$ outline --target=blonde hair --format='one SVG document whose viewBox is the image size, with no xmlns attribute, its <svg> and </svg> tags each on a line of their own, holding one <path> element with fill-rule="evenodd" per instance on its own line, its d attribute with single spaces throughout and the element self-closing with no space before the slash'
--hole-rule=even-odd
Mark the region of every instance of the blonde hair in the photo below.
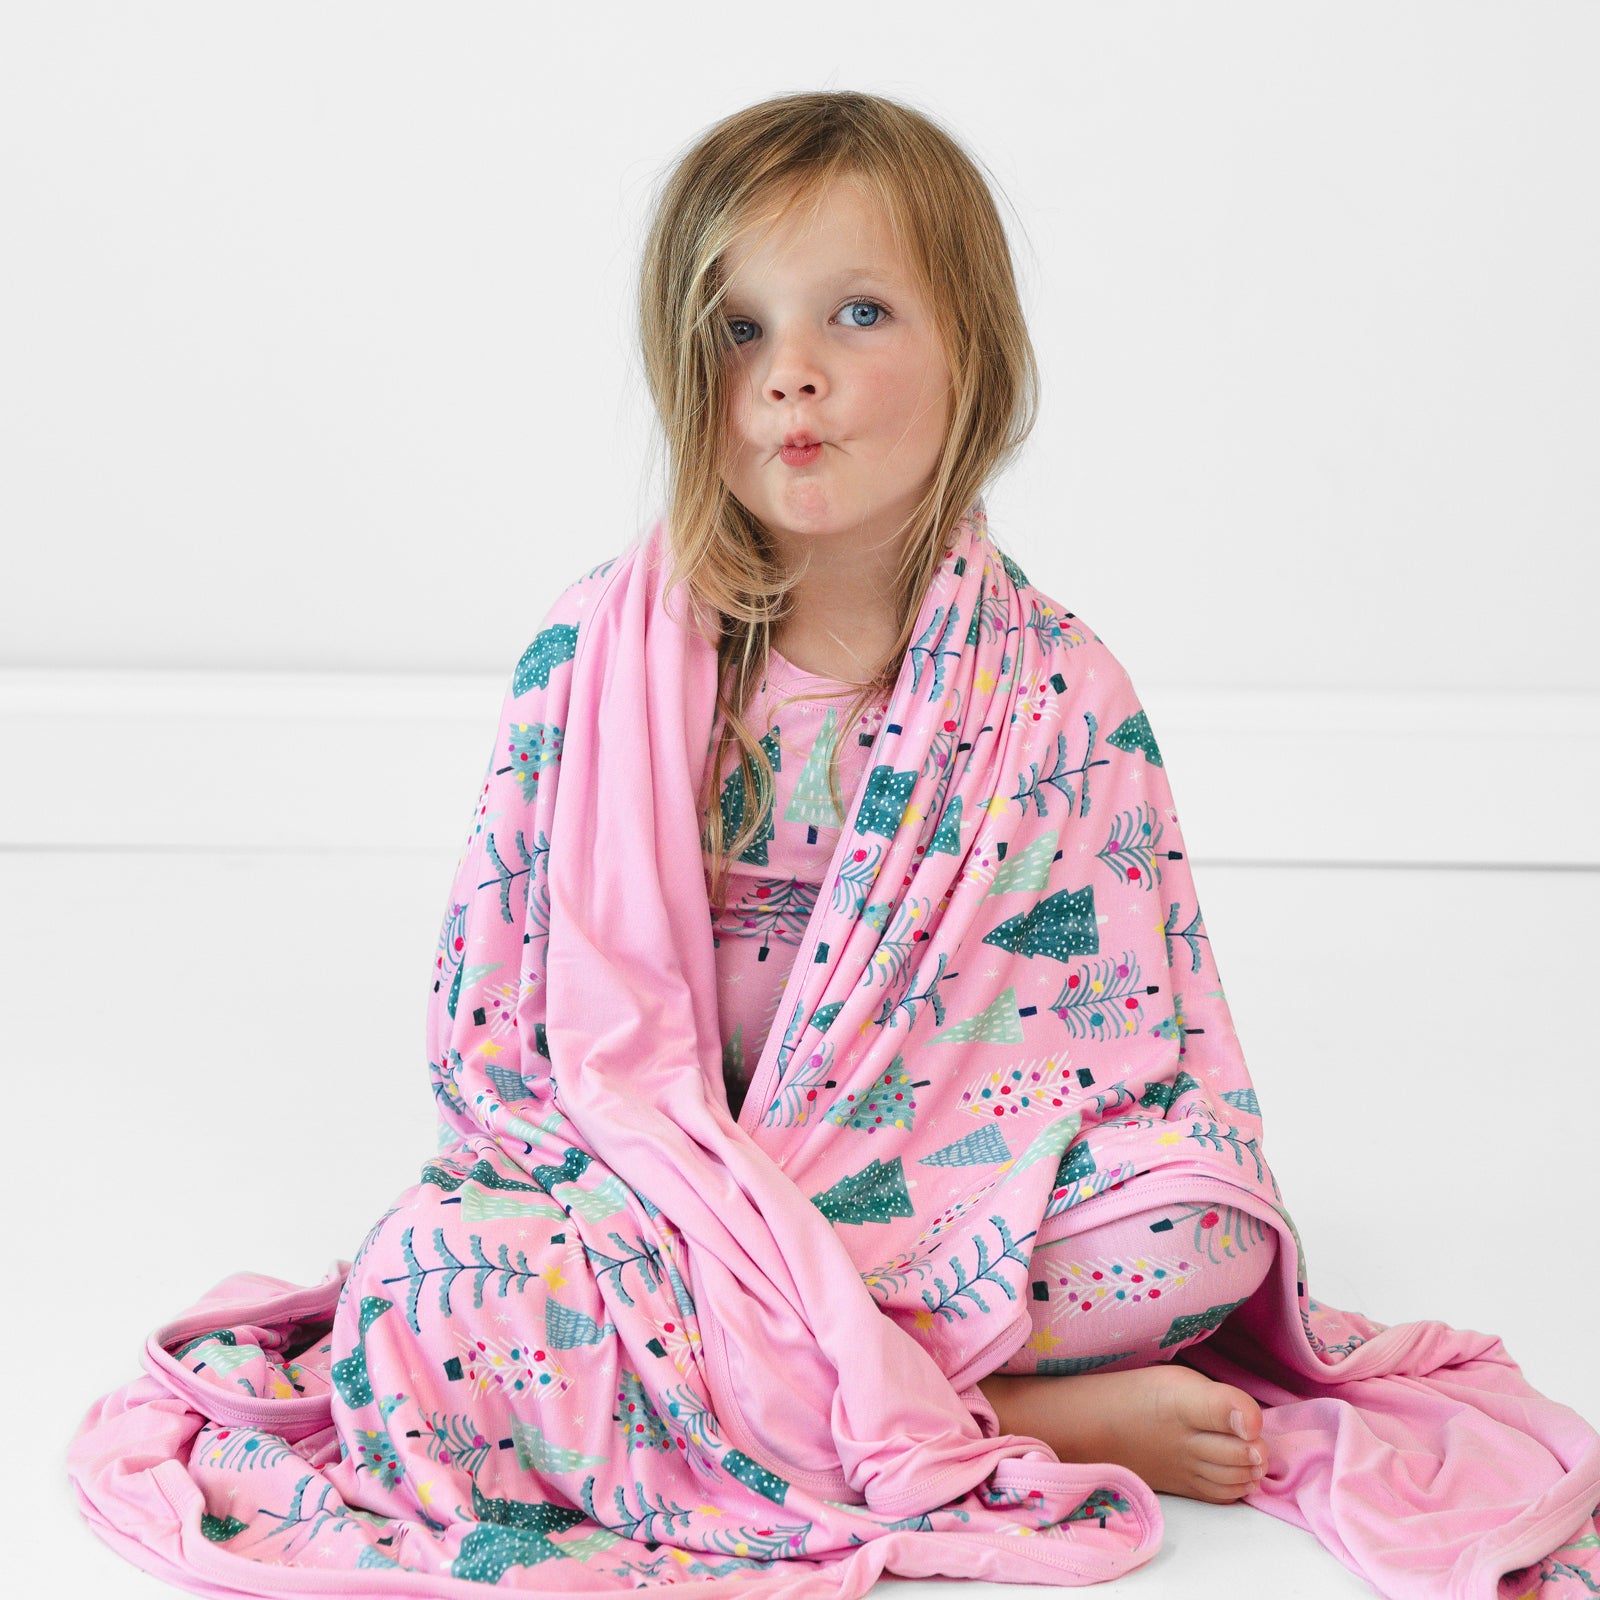
<svg viewBox="0 0 1600 1600">
<path fill-rule="evenodd" d="M 639 336 L 647 382 L 664 434 L 667 456 L 666 526 L 671 565 L 666 587 L 681 583 L 718 655 L 718 716 L 701 804 L 713 907 L 720 905 L 729 866 L 761 831 L 776 792 L 772 765 L 743 714 L 768 670 L 772 625 L 783 617 L 799 575 L 783 571 L 776 549 L 757 519 L 731 495 L 722 476 L 731 382 L 727 352 L 736 347 L 722 305 L 722 260 L 729 248 L 807 205 L 814 211 L 833 181 L 850 178 L 878 201 L 934 321 L 951 377 L 949 424 L 928 488 L 900 531 L 901 557 L 893 590 L 901 622 L 897 640 L 838 721 L 842 742 L 865 710 L 892 692 L 924 596 L 961 517 L 1032 432 L 1038 409 L 1038 368 L 1018 295 L 1011 254 L 993 196 L 976 161 L 931 117 L 895 100 L 851 90 L 782 95 L 741 110 L 712 126 L 677 160 L 660 189 L 644 246 L 639 283 Z M 719 789 L 722 766 L 736 742 L 748 805 L 735 838 L 725 839 Z M 830 795 L 842 819 L 836 740 L 828 774 Z"/>
</svg>

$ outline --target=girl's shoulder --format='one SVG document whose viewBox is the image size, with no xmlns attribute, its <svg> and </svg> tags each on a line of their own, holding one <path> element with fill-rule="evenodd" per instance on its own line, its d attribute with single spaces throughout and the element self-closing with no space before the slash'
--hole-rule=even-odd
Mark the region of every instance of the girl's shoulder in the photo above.
<svg viewBox="0 0 1600 1600">
<path fill-rule="evenodd" d="M 639 552 L 634 546 L 625 550 L 578 575 L 560 591 L 546 613 L 541 627 L 577 624 L 592 608 L 595 601 L 620 566 Z"/>
<path fill-rule="evenodd" d="M 1128 675 L 1122 664 L 1098 632 L 1081 615 L 1068 608 L 1031 579 L 1015 558 L 1001 548 L 990 534 L 990 544 L 1004 568 L 1015 594 L 1022 627 L 1035 636 L 1047 659 L 1062 653 L 1061 659 L 1070 661 L 1077 667 L 1090 669 L 1095 677 L 1106 675 L 1124 680 Z M 981 619 L 976 619 L 973 627 L 981 626 Z"/>
<path fill-rule="evenodd" d="M 548 688 L 551 670 L 575 657 L 579 632 L 607 583 L 633 551 L 625 551 L 585 571 L 566 585 L 544 612 L 531 641 L 523 651 L 513 675 L 512 696 L 519 696 L 532 687 Z"/>
</svg>

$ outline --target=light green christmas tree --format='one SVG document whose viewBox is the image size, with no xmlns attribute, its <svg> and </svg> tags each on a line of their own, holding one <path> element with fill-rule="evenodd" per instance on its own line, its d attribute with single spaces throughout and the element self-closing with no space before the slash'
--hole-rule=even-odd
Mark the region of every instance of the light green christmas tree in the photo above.
<svg viewBox="0 0 1600 1600">
<path fill-rule="evenodd" d="M 842 820 L 831 798 L 828 776 L 837 734 L 837 720 L 834 708 L 829 706 L 815 742 L 804 766 L 797 778 L 791 798 L 784 814 L 784 820 L 808 825 L 808 843 L 815 843 L 819 827 L 838 827 Z"/>
<path fill-rule="evenodd" d="M 988 891 L 992 895 L 1023 891 L 1042 891 L 1048 884 L 1050 871 L 1057 849 L 1058 831 L 1052 830 L 1037 839 L 1024 850 L 1007 858 L 997 869 Z"/>
<path fill-rule="evenodd" d="M 943 1030 L 934 1036 L 931 1043 L 956 1043 L 973 1041 L 1018 1043 L 1025 1037 L 1017 1014 L 1018 1000 L 1014 986 L 1009 986 L 978 1015 Z"/>
</svg>

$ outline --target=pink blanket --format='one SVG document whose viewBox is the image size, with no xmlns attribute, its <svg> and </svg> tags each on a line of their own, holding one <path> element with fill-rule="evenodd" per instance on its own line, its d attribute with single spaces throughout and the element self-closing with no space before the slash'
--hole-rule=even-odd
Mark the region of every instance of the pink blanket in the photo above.
<svg viewBox="0 0 1600 1600">
<path fill-rule="evenodd" d="M 1386 1328 L 1310 1298 L 1298 1238 L 1263 1151 L 1260 1109 L 1228 1017 L 1156 738 L 1125 671 L 1090 628 L 1041 594 L 991 540 L 980 500 L 964 516 L 935 579 L 737 1124 L 726 1110 L 696 796 L 712 745 L 716 653 L 664 587 L 662 527 L 565 589 L 517 667 L 444 922 L 428 1029 L 441 1147 L 347 1262 L 310 1289 L 241 1273 L 150 1337 L 144 1376 L 95 1405 L 73 1444 L 69 1468 L 86 1516 L 107 1541 L 144 1567 L 204 1594 L 470 1593 L 469 1584 L 586 1592 L 678 1583 L 854 1598 L 883 1573 L 1058 1584 L 1096 1583 L 1149 1561 L 1162 1537 L 1157 1498 L 1127 1469 L 1060 1463 L 1039 1440 L 1001 1435 L 977 1385 L 1028 1337 L 1029 1258 L 1036 1245 L 1202 1186 L 1279 1233 L 1278 1264 L 1260 1291 L 1178 1358 L 1259 1397 L 1273 1466 L 1251 1504 L 1304 1527 L 1386 1596 L 1573 1593 L 1600 1500 L 1600 1435 L 1527 1384 L 1498 1341 L 1431 1322 Z"/>
</svg>

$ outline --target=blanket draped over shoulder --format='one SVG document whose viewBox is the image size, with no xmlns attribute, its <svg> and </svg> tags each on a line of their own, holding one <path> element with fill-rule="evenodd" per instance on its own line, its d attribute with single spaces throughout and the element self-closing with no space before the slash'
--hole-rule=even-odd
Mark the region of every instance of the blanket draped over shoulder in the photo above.
<svg viewBox="0 0 1600 1600">
<path fill-rule="evenodd" d="M 1600 1438 L 1574 1413 L 1532 1390 L 1497 1339 L 1428 1322 L 1388 1327 L 1312 1299 L 1299 1238 L 1263 1151 L 1261 1109 L 1232 1028 L 1156 737 L 1127 674 L 1095 632 L 1040 592 L 992 539 L 981 499 L 963 515 L 933 580 L 737 1122 L 725 1098 L 698 795 L 714 741 L 716 650 L 666 583 L 662 524 L 561 593 L 516 669 L 445 919 L 427 1026 L 440 1147 L 348 1261 L 310 1288 L 241 1272 L 150 1336 L 143 1377 L 96 1403 L 73 1444 L 69 1469 L 90 1524 L 130 1560 L 206 1594 L 470 1594 L 476 1586 L 619 1592 L 666 1582 L 855 1598 L 884 1573 L 1078 1585 L 1116 1577 L 1152 1558 L 1162 1538 L 1157 1497 L 1128 1469 L 1060 1462 L 1041 1440 L 1002 1434 L 978 1386 L 1029 1337 L 1030 1256 L 1038 1245 L 1175 1196 L 1217 1193 L 1279 1243 L 1268 1281 L 1179 1359 L 1262 1400 L 1272 1469 L 1248 1503 L 1306 1529 L 1386 1596 L 1512 1597 L 1565 1585 L 1562 1548 L 1592 1540 L 1600 1491 Z"/>
</svg>

